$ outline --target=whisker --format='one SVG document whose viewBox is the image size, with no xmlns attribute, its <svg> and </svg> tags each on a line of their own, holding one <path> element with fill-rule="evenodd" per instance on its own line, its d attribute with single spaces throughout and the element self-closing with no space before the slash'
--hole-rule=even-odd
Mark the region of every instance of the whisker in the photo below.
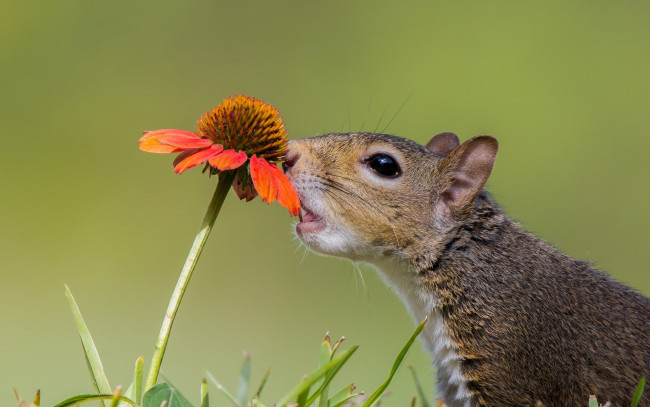
<svg viewBox="0 0 650 407">
<path fill-rule="evenodd" d="M 373 100 L 374 99 L 375 91 L 372 92 L 374 93 L 372 93 L 368 107 L 362 123 L 359 129 L 359 132 L 361 132 L 366 123 Z"/>
<path fill-rule="evenodd" d="M 382 121 L 387 110 L 390 105 L 390 101 L 389 101 L 386 106 L 382 113 L 376 126 L 374 130 L 373 129 L 373 133 L 376 133 L 378 128 Z"/>
<path fill-rule="evenodd" d="M 401 111 L 410 98 L 413 94 L 413 92 L 411 92 L 400 106 L 391 119 L 388 123 L 381 131 L 381 133 L 384 133 L 388 128 L 393 121 Z"/>
</svg>

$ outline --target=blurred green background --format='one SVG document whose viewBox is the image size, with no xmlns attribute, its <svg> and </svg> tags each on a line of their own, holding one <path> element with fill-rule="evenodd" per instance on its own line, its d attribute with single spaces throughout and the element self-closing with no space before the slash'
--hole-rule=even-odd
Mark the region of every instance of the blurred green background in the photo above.
<svg viewBox="0 0 650 407">
<path fill-rule="evenodd" d="M 76 330 L 62 291 L 68 282 L 93 333 L 112 385 L 130 383 L 133 363 L 140 354 L 148 363 L 169 295 L 217 181 L 192 170 L 179 177 L 172 172 L 171 157 L 141 153 L 136 142 L 142 130 L 162 128 L 192 129 L 200 115 L 233 93 L 244 93 L 274 104 L 282 113 L 291 137 L 306 137 L 332 131 L 383 130 L 424 143 L 439 131 L 455 131 L 464 139 L 483 132 L 498 137 L 502 148 L 488 186 L 510 215 L 572 256 L 589 261 L 646 294 L 650 294 L 649 248 L 650 100 L 650 3 L 645 1 L 433 2 L 335 1 L 331 2 L 81 1 L 4 1 L 0 6 L 0 113 L 2 184 L 0 243 L 2 290 L 0 304 L 0 405 L 13 405 L 13 386 L 27 399 L 40 387 L 44 406 L 91 389 Z M 229 196 L 178 315 L 163 368 L 171 380 L 196 402 L 203 370 L 209 368 L 224 384 L 234 389 L 243 350 L 252 352 L 255 382 L 272 365 L 265 400 L 275 400 L 316 366 L 319 343 L 327 330 L 362 346 L 341 375 L 367 391 L 378 386 L 415 325 L 400 302 L 371 270 L 363 268 L 363 281 L 349 262 L 307 254 L 292 235 L 291 219 L 281 206 L 240 202 Z M 416 391 L 407 369 L 401 370 L 384 405 L 404 406 Z M 434 379 L 429 358 L 418 343 L 407 358 L 429 387 Z M 212 388 L 214 405 L 228 405 Z"/>
</svg>

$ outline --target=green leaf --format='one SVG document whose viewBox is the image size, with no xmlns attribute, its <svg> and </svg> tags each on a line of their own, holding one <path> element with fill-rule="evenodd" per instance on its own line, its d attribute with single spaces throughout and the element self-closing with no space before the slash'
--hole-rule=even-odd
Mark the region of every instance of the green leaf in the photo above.
<svg viewBox="0 0 650 407">
<path fill-rule="evenodd" d="M 319 379 L 331 371 L 338 371 L 340 368 L 351 356 L 358 348 L 358 345 L 353 346 L 345 352 L 318 369 L 302 381 L 300 384 L 290 391 L 275 404 L 279 407 L 287 406 L 288 403 L 295 398 Z"/>
<path fill-rule="evenodd" d="M 589 400 L 588 407 L 599 407 L 598 402 L 595 395 L 590 395 Z"/>
<path fill-rule="evenodd" d="M 424 391 L 418 378 L 415 369 L 411 366 L 409 366 L 419 395 L 422 400 L 422 406 L 425 407 L 430 407 L 430 405 L 428 401 L 426 392 Z"/>
<path fill-rule="evenodd" d="M 201 383 L 201 407 L 209 407 L 209 402 L 208 385 L 207 380 L 204 378 Z"/>
<path fill-rule="evenodd" d="M 364 403 L 361 407 L 368 407 L 372 406 L 374 402 L 378 400 L 388 387 L 399 367 L 406 354 L 417 337 L 424 327 L 428 319 L 426 317 L 417 327 L 414 332 L 409 339 L 406 344 L 402 349 L 395 360 L 391 370 L 389 376 L 386 381 L 375 390 L 372 394 Z"/>
<path fill-rule="evenodd" d="M 259 397 L 269 377 L 271 370 L 269 367 L 263 377 L 261 382 L 257 390 L 254 395 L 254 397 L 260 398 Z"/>
<path fill-rule="evenodd" d="M 118 385 L 112 397 L 110 407 L 117 407 L 120 400 L 122 388 Z"/>
<path fill-rule="evenodd" d="M 351 398 L 356 396 L 359 394 L 353 394 L 353 392 L 356 388 L 355 384 L 351 384 L 345 387 L 338 392 L 331 398 L 327 401 L 327 406 L 331 407 L 338 406 L 342 404 Z"/>
<path fill-rule="evenodd" d="M 307 403 L 307 399 L 309 395 L 309 393 L 310 387 L 306 387 L 296 398 L 296 401 L 297 407 L 304 407 L 308 405 Z M 303 380 L 306 379 L 305 377 Z"/>
<path fill-rule="evenodd" d="M 631 407 L 638 407 L 638 404 L 644 392 L 645 384 L 645 377 L 642 377 L 636 389 L 632 400 Z"/>
<path fill-rule="evenodd" d="M 265 407 L 259 400 L 257 397 L 254 397 L 251 402 L 251 406 L 254 407 Z"/>
<path fill-rule="evenodd" d="M 213 383 L 217 388 L 220 391 L 237 407 L 244 407 L 239 404 L 239 403 L 237 399 L 219 382 L 216 379 L 209 371 L 205 373 L 207 373 L 208 379 L 213 382 Z"/>
<path fill-rule="evenodd" d="M 251 361 L 250 356 L 247 351 L 244 354 L 244 360 L 241 367 L 240 375 L 238 381 L 238 385 L 236 393 L 236 398 L 240 406 L 245 406 L 247 403 L 247 397 L 250 379 L 251 369 Z"/>
<path fill-rule="evenodd" d="M 141 404 L 142 402 L 142 393 L 143 371 L 143 357 L 141 356 L 136 360 L 134 372 L 133 387 L 133 391 L 134 399 L 136 403 Z"/>
<path fill-rule="evenodd" d="M 84 353 L 91 378 L 92 384 L 98 393 L 111 394 L 112 392 L 97 350 L 89 330 L 73 297 L 67 285 L 65 285 L 65 293 L 72 311 L 81 340 Z M 104 405 L 108 405 L 105 401 Z"/>
<path fill-rule="evenodd" d="M 330 340 L 329 333 L 327 333 L 321 345 L 319 357 L 319 362 L 318 366 L 320 367 L 324 365 L 331 360 L 332 354 L 332 349 Z M 323 390 L 319 396 L 318 403 L 318 407 L 327 407 L 328 389 L 326 386 Z M 324 378 L 318 380 L 315 384 L 315 386 L 320 387 L 322 381 L 324 381 Z"/>
<path fill-rule="evenodd" d="M 163 402 L 166 402 L 165 407 L 192 407 L 191 403 L 176 389 L 172 387 L 167 383 L 160 383 L 147 391 L 144 396 L 143 401 L 143 407 L 160 407 Z"/>
<path fill-rule="evenodd" d="M 71 397 L 62 401 L 53 407 L 64 407 L 75 406 L 82 403 L 93 401 L 112 400 L 115 396 L 112 394 L 85 394 Z M 135 407 L 138 405 L 133 401 L 125 397 L 120 396 L 118 401 L 123 401 Z"/>
</svg>

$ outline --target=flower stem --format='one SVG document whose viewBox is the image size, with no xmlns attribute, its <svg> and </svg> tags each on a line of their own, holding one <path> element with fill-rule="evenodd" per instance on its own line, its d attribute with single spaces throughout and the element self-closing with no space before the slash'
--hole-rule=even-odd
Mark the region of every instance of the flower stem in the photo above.
<svg viewBox="0 0 650 407">
<path fill-rule="evenodd" d="M 196 264 L 208 237 L 235 176 L 235 171 L 224 171 L 215 191 L 202 222 L 200 229 L 195 238 L 173 292 L 157 339 L 153 355 L 145 385 L 145 392 L 152 388 L 156 383 L 161 365 L 168 341 L 174 319 Z"/>
</svg>

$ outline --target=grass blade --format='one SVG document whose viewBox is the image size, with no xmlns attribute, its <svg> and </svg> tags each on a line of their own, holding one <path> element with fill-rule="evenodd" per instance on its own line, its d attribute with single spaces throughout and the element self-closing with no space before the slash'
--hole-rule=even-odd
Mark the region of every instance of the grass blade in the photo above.
<svg viewBox="0 0 650 407">
<path fill-rule="evenodd" d="M 142 393 L 143 371 L 143 358 L 141 355 L 136 361 L 135 365 L 133 385 L 133 389 L 134 401 L 138 404 L 142 404 Z"/>
<path fill-rule="evenodd" d="M 237 407 L 244 407 L 239 404 L 239 403 L 237 399 L 219 382 L 216 379 L 208 370 L 207 374 L 208 378 L 217 388 L 220 391 Z"/>
<path fill-rule="evenodd" d="M 160 383 L 145 392 L 143 399 L 143 407 L 160 407 L 164 405 L 166 407 L 192 407 L 192 405 L 180 391 L 166 383 Z"/>
<path fill-rule="evenodd" d="M 290 401 L 294 399 L 306 389 L 319 379 L 334 369 L 338 370 L 352 355 L 358 348 L 356 344 L 342 354 L 332 360 L 323 366 L 319 368 L 288 393 L 279 401 L 275 404 L 279 407 L 285 407 Z"/>
<path fill-rule="evenodd" d="M 265 407 L 259 400 L 257 397 L 254 397 L 251 402 L 251 407 Z"/>
<path fill-rule="evenodd" d="M 66 407 L 75 406 L 82 403 L 100 400 L 98 401 L 112 400 L 115 396 L 112 394 L 85 394 L 71 397 L 62 401 L 54 406 L 52 407 Z M 138 407 L 135 402 L 125 397 L 119 396 L 119 400 L 127 403 L 134 407 Z"/>
<path fill-rule="evenodd" d="M 345 387 L 338 392 L 331 398 L 328 400 L 326 405 L 331 407 L 342 404 L 342 402 L 347 401 L 348 397 L 352 396 L 353 391 L 356 389 L 356 385 L 354 383 Z"/>
<path fill-rule="evenodd" d="M 113 398 L 112 396 L 110 407 L 117 407 L 121 397 L 122 393 L 122 387 L 118 385 L 116 388 L 115 392 L 113 394 Z"/>
<path fill-rule="evenodd" d="M 406 354 L 417 337 L 424 327 L 428 319 L 426 317 L 417 327 L 414 332 L 409 339 L 406 344 L 402 349 L 395 360 L 391 370 L 389 376 L 385 382 L 365 401 L 362 407 L 368 407 L 372 406 L 374 402 L 378 400 L 381 395 L 385 392 L 397 371 L 400 365 Z"/>
<path fill-rule="evenodd" d="M 430 403 L 428 401 L 427 396 L 421 385 L 421 384 L 417 376 L 415 369 L 411 366 L 409 366 L 419 395 L 422 400 L 422 406 L 425 407 L 430 407 Z"/>
<path fill-rule="evenodd" d="M 65 293 L 72 311 L 81 340 L 84 353 L 91 377 L 93 385 L 98 393 L 111 394 L 112 392 L 97 350 L 88 328 L 84 321 L 80 311 L 67 285 L 65 285 Z M 104 405 L 108 405 L 105 401 Z"/>
<path fill-rule="evenodd" d="M 209 407 L 209 402 L 208 385 L 207 380 L 203 377 L 201 384 L 201 401 L 200 406 L 203 407 Z"/>
<path fill-rule="evenodd" d="M 251 362 L 250 355 L 247 351 L 244 354 L 244 360 L 241 367 L 240 375 L 238 381 L 238 385 L 236 393 L 236 398 L 240 406 L 245 406 L 247 403 L 247 397 L 250 379 L 251 369 Z"/>
<path fill-rule="evenodd" d="M 632 400 L 631 407 L 638 407 L 638 404 L 644 392 L 645 384 L 645 377 L 642 377 L 636 389 Z"/>
<path fill-rule="evenodd" d="M 318 366 L 320 367 L 324 365 L 330 361 L 333 354 L 330 340 L 329 333 L 327 333 L 321 345 L 319 357 L 319 362 Z M 318 407 L 327 407 L 328 389 L 326 386 L 323 390 L 319 396 L 318 403 Z M 324 378 L 316 382 L 315 384 L 318 388 L 322 384 L 321 381 L 324 381 Z"/>
<path fill-rule="evenodd" d="M 257 390 L 254 395 L 255 398 L 259 398 L 260 395 L 269 377 L 271 370 L 269 367 L 263 377 L 261 382 Z"/>
</svg>

